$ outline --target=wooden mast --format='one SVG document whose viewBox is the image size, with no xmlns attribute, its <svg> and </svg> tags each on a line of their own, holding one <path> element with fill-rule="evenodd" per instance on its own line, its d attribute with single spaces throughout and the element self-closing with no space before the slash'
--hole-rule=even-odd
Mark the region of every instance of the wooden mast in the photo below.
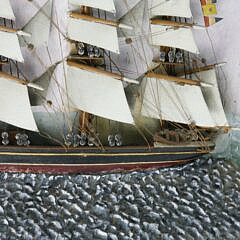
<svg viewBox="0 0 240 240">
<path fill-rule="evenodd" d="M 5 32 L 11 33 L 15 33 L 19 35 L 30 37 L 32 35 L 30 34 L 18 29 L 9 28 L 5 26 L 0 26 L 0 31 Z"/>
<path fill-rule="evenodd" d="M 132 30 L 133 29 L 132 26 L 127 25 L 122 23 L 110 20 L 107 20 L 99 18 L 89 15 L 88 16 L 89 10 L 86 9 L 90 7 L 85 7 L 84 14 L 81 14 L 76 12 L 72 12 L 70 13 L 70 17 L 77 19 L 80 19 L 97 23 L 99 23 L 115 27 L 128 29 Z"/>
<path fill-rule="evenodd" d="M 17 33 L 19 30 L 11 28 L 6 27 L 4 26 L 0 26 L 0 31 L 2 31 L 12 33 Z"/>
<path fill-rule="evenodd" d="M 150 20 L 151 24 L 160 25 L 170 26 L 175 27 L 192 27 L 195 25 L 191 23 L 181 22 L 176 22 L 167 20 L 157 19 L 152 19 Z"/>
<path fill-rule="evenodd" d="M 201 82 L 197 80 L 187 79 L 173 76 L 162 74 L 160 74 L 152 72 L 148 72 L 145 76 L 149 78 L 156 78 L 162 80 L 170 81 L 175 82 L 181 84 L 186 84 L 190 85 L 201 86 Z"/>
<path fill-rule="evenodd" d="M 81 131 L 85 133 L 88 131 L 88 126 L 91 121 L 91 115 L 89 113 L 82 111 L 80 111 L 79 118 L 79 123 L 80 131 Z M 85 16 L 90 16 L 92 13 L 92 9 L 89 7 L 85 6 L 81 6 L 80 11 L 81 14 L 78 14 L 80 15 L 85 14 Z M 68 65 L 72 66 L 71 65 L 72 62 L 72 65 L 79 64 L 72 61 L 67 61 Z M 70 16 L 73 17 L 71 12 Z M 78 15 L 77 13 L 76 14 Z"/>
<path fill-rule="evenodd" d="M 107 76 L 111 77 L 117 80 L 124 81 L 131 83 L 133 83 L 138 84 L 139 82 L 138 81 L 126 78 L 123 76 L 116 73 L 109 72 L 105 70 L 91 66 L 84 64 L 78 63 L 71 60 L 67 60 L 67 64 L 70 66 L 74 67 L 88 71 L 93 72 Z"/>
<path fill-rule="evenodd" d="M 14 81 L 20 84 L 27 85 L 29 84 L 29 82 L 25 80 L 21 79 L 20 79 L 9 74 L 4 72 L 0 72 L 0 77 L 5 79 Z"/>
<path fill-rule="evenodd" d="M 194 68 L 190 70 L 183 72 L 185 73 L 181 72 L 176 75 L 178 76 L 182 76 L 184 74 L 188 75 L 200 72 L 214 69 L 214 68 L 219 66 L 223 64 L 224 63 L 219 63 L 221 64 L 213 64 L 201 67 Z"/>
<path fill-rule="evenodd" d="M 114 26 L 114 27 L 118 27 L 119 23 L 114 21 L 108 20 L 103 19 L 88 15 L 87 14 L 87 13 L 84 14 L 80 14 L 75 12 L 71 12 L 70 15 L 70 17 L 77 19 L 80 19 L 89 21 L 93 22 L 100 23 L 107 25 Z M 84 8 L 88 8 L 90 7 L 86 7 Z"/>
</svg>

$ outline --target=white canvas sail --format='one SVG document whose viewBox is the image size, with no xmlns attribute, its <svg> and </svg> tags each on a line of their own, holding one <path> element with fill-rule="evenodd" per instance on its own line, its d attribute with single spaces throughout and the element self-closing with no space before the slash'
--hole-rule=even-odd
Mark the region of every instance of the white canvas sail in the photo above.
<svg viewBox="0 0 240 240">
<path fill-rule="evenodd" d="M 31 33 L 31 38 L 28 38 L 28 41 L 36 47 L 42 44 L 47 44 L 50 32 L 51 19 L 52 11 L 52 0 L 48 0 L 46 4 L 43 6 L 41 10 L 37 12 L 35 16 L 24 26 L 23 30 L 28 33 Z"/>
<path fill-rule="evenodd" d="M 143 115 L 147 117 L 165 120 L 181 123 L 188 124 L 194 123 L 198 126 L 207 127 L 214 127 L 216 126 L 212 118 L 207 105 L 204 99 L 203 95 L 199 86 L 186 85 L 183 86 L 169 81 L 152 78 L 145 78 L 146 83 L 141 112 Z"/>
<path fill-rule="evenodd" d="M 0 3 L 0 17 L 3 18 L 13 20 L 15 20 L 15 16 L 14 15 L 13 10 L 12 8 L 9 0 L 1 0 Z"/>
<path fill-rule="evenodd" d="M 145 0 L 129 0 L 131 1 L 127 0 L 128 1 L 124 0 L 114 0 L 115 4 L 115 8 L 117 9 L 116 14 L 116 19 L 119 19 L 125 15 L 135 7 L 140 1 L 144 1 L 147 5 L 147 1 Z M 146 10 L 148 10 L 147 7 Z"/>
<path fill-rule="evenodd" d="M 114 4 L 114 0 L 105 0 L 101 1 L 97 0 L 69 0 L 69 3 L 79 6 L 82 5 L 86 6 L 103 10 L 114 13 L 116 13 L 115 5 Z"/>
<path fill-rule="evenodd" d="M 202 91 L 212 117 L 215 122 L 216 126 L 228 126 L 228 123 L 225 114 L 222 104 L 220 95 L 218 87 L 215 69 L 211 69 L 211 70 L 204 71 L 192 74 L 192 79 L 201 80 L 201 81 L 212 85 L 212 87 L 202 87 Z"/>
<path fill-rule="evenodd" d="M 0 32 L 0 55 L 15 60 L 19 62 L 23 62 L 24 60 L 22 55 L 18 37 L 16 33 L 12 33 L 1 31 Z"/>
<path fill-rule="evenodd" d="M 17 83 L 14 81 L 5 79 L 0 77 L 0 97 L 1 107 L 0 116 L 0 120 L 7 123 L 27 130 L 34 131 L 38 131 L 33 115 L 30 104 L 28 94 L 27 86 Z"/>
<path fill-rule="evenodd" d="M 33 106 L 37 106 L 42 105 L 45 100 L 46 103 L 46 98 L 50 83 L 51 78 L 55 69 L 55 66 L 52 66 L 40 77 L 36 79 L 34 79 L 33 83 L 38 85 L 42 87 L 45 90 L 43 91 L 39 91 L 36 93 L 37 90 L 32 88 L 30 88 L 28 89 L 30 98 L 31 100 L 31 105 Z"/>
<path fill-rule="evenodd" d="M 145 1 L 141 1 L 138 3 L 130 10 L 120 19 L 120 22 L 126 24 L 130 26 L 133 26 L 133 30 L 123 29 L 122 28 L 120 32 L 121 36 L 128 37 L 136 37 L 136 35 L 143 35 L 145 31 L 147 34 L 149 31 L 149 23 L 148 21 L 144 21 L 146 13 L 147 14 L 147 7 L 146 9 L 147 2 Z"/>
<path fill-rule="evenodd" d="M 175 28 L 171 26 L 167 26 L 151 24 L 152 41 L 152 45 L 157 46 L 166 46 L 175 48 L 179 48 L 195 54 L 199 54 L 199 51 L 197 46 L 191 29 L 186 27 Z"/>
<path fill-rule="evenodd" d="M 149 21 L 146 21 L 146 18 L 148 18 L 148 14 L 147 1 L 143 1 L 141 0 L 129 11 L 120 19 L 120 22 L 130 26 L 133 26 L 133 30 L 121 29 L 118 34 L 119 34 L 120 52 L 122 53 L 119 55 L 112 55 L 111 57 L 118 67 L 125 70 L 124 75 L 128 77 L 133 79 L 137 79 L 150 69 L 153 65 L 152 59 L 154 54 L 153 49 L 149 42 Z M 130 39 L 130 42 L 125 41 Z"/>
<path fill-rule="evenodd" d="M 150 0 L 149 7 L 150 15 L 151 17 L 156 16 L 173 16 L 178 17 L 191 18 L 192 16 L 192 14 L 190 6 L 190 0 Z"/>
<path fill-rule="evenodd" d="M 103 24 L 79 19 L 69 18 L 68 27 L 68 34 L 69 38 L 73 40 L 82 42 L 96 46 L 117 53 L 119 53 L 119 44 L 118 39 L 117 28 L 113 26 Z"/>
<path fill-rule="evenodd" d="M 66 87 L 69 99 L 69 103 L 73 109 L 78 109 L 95 115 L 116 121 L 126 123 L 133 124 L 134 122 L 129 107 L 124 90 L 123 85 L 121 81 L 117 80 L 111 76 L 101 74 L 77 68 L 78 67 L 68 66 L 67 75 L 66 82 L 67 80 L 67 87 Z"/>
<path fill-rule="evenodd" d="M 131 79 L 137 79 L 145 73 L 152 67 L 153 63 L 152 61 L 153 57 L 153 52 L 151 47 L 144 36 L 140 36 L 137 38 L 132 38 L 132 42 L 129 44 L 126 43 L 126 38 L 124 37 L 119 37 L 120 47 L 121 45 L 120 50 L 121 54 L 119 55 L 112 55 L 111 58 L 116 65 L 117 65 L 119 69 L 124 69 L 124 76 L 125 76 Z"/>
</svg>

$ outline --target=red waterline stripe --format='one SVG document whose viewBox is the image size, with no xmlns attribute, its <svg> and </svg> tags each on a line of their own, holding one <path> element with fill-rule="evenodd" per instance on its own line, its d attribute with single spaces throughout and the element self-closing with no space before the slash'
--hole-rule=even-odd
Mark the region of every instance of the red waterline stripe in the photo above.
<svg viewBox="0 0 240 240">
<path fill-rule="evenodd" d="M 85 173 L 112 172 L 129 171 L 140 170 L 153 169 L 172 166 L 181 165 L 191 161 L 193 161 L 193 159 L 189 160 L 185 160 L 176 162 L 177 161 L 170 163 L 172 162 L 147 163 L 141 164 L 142 163 L 136 164 L 130 164 L 120 165 L 116 164 L 106 165 L 93 165 L 95 164 L 89 165 L 74 165 L 76 166 L 70 165 L 71 166 L 65 165 L 24 165 L 18 164 L 20 165 L 14 164 L 0 164 L 0 172 L 12 172 L 35 173 L 54 173 L 52 174 Z"/>
</svg>

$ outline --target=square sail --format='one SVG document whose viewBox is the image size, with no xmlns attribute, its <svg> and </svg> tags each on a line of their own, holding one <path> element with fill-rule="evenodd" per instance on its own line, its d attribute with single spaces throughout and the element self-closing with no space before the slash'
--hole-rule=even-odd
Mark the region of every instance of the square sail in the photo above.
<svg viewBox="0 0 240 240">
<path fill-rule="evenodd" d="M 178 17 L 191 18 L 192 16 L 192 14 L 190 6 L 190 0 L 150 0 L 149 7 L 150 15 L 151 17 L 158 16 L 173 16 Z"/>
<path fill-rule="evenodd" d="M 166 46 L 175 48 L 179 48 L 195 54 L 199 54 L 199 51 L 194 39 L 193 32 L 192 34 L 192 29 L 187 27 L 179 27 L 177 28 L 170 26 L 159 25 L 151 24 L 152 41 L 152 45 L 157 46 Z"/>
<path fill-rule="evenodd" d="M 0 3 L 0 17 L 3 18 L 13 20 L 15 20 L 15 16 L 9 0 L 1 0 Z"/>
<path fill-rule="evenodd" d="M 67 87 L 66 86 L 69 103 L 72 108 L 81 110 L 98 116 L 116 121 L 130 124 L 134 124 L 133 118 L 127 101 L 122 82 L 116 79 L 109 75 L 105 75 L 71 66 L 67 66 L 67 75 L 66 79 Z"/>
<path fill-rule="evenodd" d="M 81 5 L 90 7 L 103 10 L 114 13 L 116 13 L 115 5 L 114 4 L 114 0 L 101 0 L 103 1 L 95 0 L 69 0 L 69 4 L 70 3 L 74 5 L 81 6 Z"/>
<path fill-rule="evenodd" d="M 7 123 L 27 130 L 34 131 L 38 131 L 37 125 L 36 125 L 31 108 L 28 93 L 27 86 L 18 83 L 12 80 L 7 79 L 0 76 L 0 97 L 1 107 L 0 116 L 0 120 Z"/>
<path fill-rule="evenodd" d="M 22 55 L 18 37 L 17 34 L 18 33 L 10 32 L 0 31 L 0 55 L 15 60 L 19 62 L 24 62 L 23 56 Z"/>
<path fill-rule="evenodd" d="M 119 54 L 120 53 L 119 48 L 118 36 L 117 31 L 117 27 L 100 23 L 79 19 L 69 18 L 68 27 L 68 37 L 73 40 L 93 45 Z"/>
</svg>

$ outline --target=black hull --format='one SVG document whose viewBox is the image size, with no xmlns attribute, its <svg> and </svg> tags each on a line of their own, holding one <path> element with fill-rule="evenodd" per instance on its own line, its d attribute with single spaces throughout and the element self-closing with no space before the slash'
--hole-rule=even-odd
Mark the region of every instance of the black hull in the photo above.
<svg viewBox="0 0 240 240">
<path fill-rule="evenodd" d="M 58 147 L 0 147 L 0 171 L 9 172 L 57 173 L 91 173 L 108 172 L 127 171 L 151 169 L 157 168 L 174 166 L 187 163 L 196 159 L 205 154 L 209 153 L 209 150 L 200 150 L 198 146 L 175 146 L 173 147 L 159 147 L 157 148 L 135 147 L 108 148 L 103 151 L 96 148 L 81 148 L 65 149 Z"/>
</svg>

